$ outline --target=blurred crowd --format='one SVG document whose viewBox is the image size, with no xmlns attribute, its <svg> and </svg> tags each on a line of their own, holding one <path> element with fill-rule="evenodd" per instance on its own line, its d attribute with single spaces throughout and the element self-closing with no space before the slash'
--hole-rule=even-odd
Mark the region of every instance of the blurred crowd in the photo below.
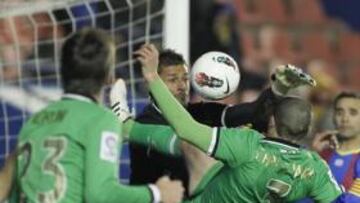
<svg viewBox="0 0 360 203">
<path fill-rule="evenodd" d="M 223 102 L 231 103 L 246 102 L 254 100 L 268 83 L 268 79 L 274 68 L 281 64 L 291 63 L 305 70 L 317 80 L 318 84 L 314 89 L 299 88 L 293 93 L 310 100 L 314 106 L 315 126 L 314 131 L 334 128 L 331 117 L 331 107 L 333 98 L 342 90 L 354 90 L 359 91 L 360 87 L 359 81 L 360 73 L 360 35 L 349 27 L 346 22 L 326 15 L 331 5 L 319 0 L 296 1 L 292 0 L 274 0 L 267 2 L 260 0 L 216 0 L 212 1 L 192 1 L 192 20 L 191 25 L 192 31 L 191 40 L 192 44 L 191 57 L 192 62 L 204 52 L 212 50 L 217 50 L 227 52 L 237 60 L 241 69 L 242 79 L 239 86 L 238 95 L 228 98 Z"/>
</svg>

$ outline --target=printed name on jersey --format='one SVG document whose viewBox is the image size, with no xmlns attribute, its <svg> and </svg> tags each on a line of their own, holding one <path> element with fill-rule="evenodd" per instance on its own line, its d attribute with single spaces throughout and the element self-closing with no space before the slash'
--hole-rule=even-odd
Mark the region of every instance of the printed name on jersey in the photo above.
<svg viewBox="0 0 360 203">
<path fill-rule="evenodd" d="M 108 161 L 114 163 L 116 163 L 118 158 L 118 136 L 117 134 L 113 132 L 105 131 L 106 132 L 102 132 L 101 138 L 100 153 L 100 158 L 103 160 Z"/>
</svg>

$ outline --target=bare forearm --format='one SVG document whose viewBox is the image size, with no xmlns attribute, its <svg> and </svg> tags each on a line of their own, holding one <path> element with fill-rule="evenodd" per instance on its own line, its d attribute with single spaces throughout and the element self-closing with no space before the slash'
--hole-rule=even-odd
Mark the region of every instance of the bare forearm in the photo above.
<svg viewBox="0 0 360 203">
<path fill-rule="evenodd" d="M 0 173 L 0 202 L 3 202 L 8 196 L 12 187 L 14 170 L 15 168 L 16 155 L 17 154 L 13 153 L 7 159 L 3 168 Z"/>
</svg>

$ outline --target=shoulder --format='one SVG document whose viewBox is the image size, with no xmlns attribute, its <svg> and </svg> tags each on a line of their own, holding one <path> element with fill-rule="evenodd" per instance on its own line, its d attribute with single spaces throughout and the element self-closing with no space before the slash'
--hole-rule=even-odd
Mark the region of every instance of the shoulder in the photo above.
<svg viewBox="0 0 360 203">
<path fill-rule="evenodd" d="M 118 119 L 116 115 L 109 109 L 105 107 L 99 106 L 96 108 L 94 108 L 96 115 L 100 117 L 98 119 L 110 120 L 111 121 L 116 121 L 116 123 L 118 123 Z"/>
<path fill-rule="evenodd" d="M 115 114 L 108 108 L 100 104 L 92 102 L 77 102 L 75 106 L 74 104 L 74 108 L 76 108 L 81 111 L 78 112 L 81 113 L 85 113 L 89 115 L 100 115 L 105 117 L 109 117 L 116 118 Z"/>
<path fill-rule="evenodd" d="M 312 163 L 317 170 L 316 171 L 320 174 L 329 170 L 329 168 L 325 160 L 317 153 L 312 151 L 306 150 L 304 150 L 304 153 L 309 157 L 312 162 Z"/>
<path fill-rule="evenodd" d="M 109 122 L 110 121 L 118 122 L 118 120 L 115 114 L 108 108 L 99 104 L 91 102 L 75 102 L 69 110 L 74 109 L 70 112 L 72 115 L 72 117 L 81 117 L 84 122 L 86 123 L 90 121 L 92 122 L 90 123 L 95 123 L 99 124 L 103 121 Z M 78 115 L 73 115 L 76 114 Z"/>
<path fill-rule="evenodd" d="M 65 99 L 54 103 L 48 106 L 46 109 L 55 109 L 62 108 L 71 111 L 71 113 L 88 115 L 101 114 L 107 111 L 111 111 L 109 109 L 97 103 L 93 102 L 85 101 L 81 101 L 73 99 Z"/>
<path fill-rule="evenodd" d="M 360 153 L 354 153 L 353 155 L 353 159 L 355 159 L 355 164 L 354 162 L 355 168 L 355 169 L 357 177 L 360 177 Z"/>
<path fill-rule="evenodd" d="M 243 134 L 250 135 L 262 138 L 265 137 L 262 134 L 257 131 L 253 129 L 248 127 L 244 127 L 230 128 L 229 128 L 224 127 L 220 128 L 222 132 L 229 134 Z"/>
<path fill-rule="evenodd" d="M 215 153 L 215 157 L 227 163 L 232 167 L 234 167 L 249 161 L 254 158 L 260 146 L 260 141 L 263 136 L 259 133 L 254 130 L 247 128 L 227 128 L 223 127 L 218 130 L 220 133 L 216 140 L 214 149 Z"/>
<path fill-rule="evenodd" d="M 331 149 L 326 149 L 322 151 L 318 154 L 324 159 L 327 160 L 333 155 L 335 151 Z"/>
<path fill-rule="evenodd" d="M 219 127 L 219 132 L 220 136 L 223 141 L 226 140 L 229 142 L 234 142 L 239 144 L 255 146 L 259 145 L 261 141 L 264 137 L 261 133 L 257 132 L 257 131 L 247 127 L 237 128 L 231 128 L 221 127 L 220 129 Z"/>
</svg>

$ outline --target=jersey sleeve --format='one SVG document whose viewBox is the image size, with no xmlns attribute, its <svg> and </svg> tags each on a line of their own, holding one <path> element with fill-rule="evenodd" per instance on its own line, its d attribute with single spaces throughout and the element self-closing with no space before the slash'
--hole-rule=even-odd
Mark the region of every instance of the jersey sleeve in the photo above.
<svg viewBox="0 0 360 203">
<path fill-rule="evenodd" d="M 335 201 L 342 193 L 341 189 L 334 178 L 330 170 L 324 161 L 319 158 L 319 166 L 317 170 L 318 174 L 315 177 L 315 182 L 314 182 L 310 192 L 310 197 L 311 197 L 318 203 L 326 203 Z"/>
<path fill-rule="evenodd" d="M 112 116 L 104 114 L 105 115 L 100 115 L 94 123 L 90 123 L 85 143 L 85 149 L 86 153 L 85 158 L 85 194 L 86 202 L 105 202 L 109 203 L 122 202 L 134 203 L 151 202 L 152 198 L 152 194 L 147 186 L 127 186 L 119 183 L 118 174 L 119 165 L 118 164 L 119 151 L 121 140 L 121 136 L 119 136 L 121 126 L 118 123 L 116 118 Z M 96 127 L 92 127 L 95 122 Z"/>
<path fill-rule="evenodd" d="M 213 102 L 201 102 L 199 103 L 192 103 L 188 104 L 187 109 L 194 119 L 199 122 L 210 126 L 224 126 L 224 114 L 229 106 L 228 106 L 224 104 Z"/>
<path fill-rule="evenodd" d="M 169 126 L 161 125 L 143 124 L 130 120 L 124 124 L 127 125 L 132 125 L 129 135 L 129 142 L 135 143 L 146 146 L 149 146 L 162 153 L 170 155 L 177 156 L 181 155 L 180 147 L 180 142 L 178 138 L 174 132 Z"/>
<path fill-rule="evenodd" d="M 208 126 L 200 123 L 193 119 L 192 117 L 175 98 L 170 92 L 159 76 L 158 76 L 148 84 L 151 92 L 160 108 L 163 114 L 166 119 L 174 129 L 177 135 L 182 139 L 194 145 L 204 152 L 209 148 L 212 137 L 212 129 Z"/>
<path fill-rule="evenodd" d="M 222 116 L 222 120 L 223 126 L 230 127 L 236 127 L 250 124 L 252 128 L 260 132 L 266 132 L 269 120 L 272 113 L 272 108 L 276 101 L 280 99 L 273 94 L 270 88 L 264 90 L 261 94 L 255 101 L 247 103 L 243 103 L 232 106 L 226 108 Z"/>
<path fill-rule="evenodd" d="M 350 187 L 349 192 L 350 193 L 354 196 L 358 198 L 357 199 L 360 203 L 360 159 L 358 159 L 355 165 L 354 174 L 354 179 Z"/>
<path fill-rule="evenodd" d="M 220 160 L 232 166 L 236 166 L 240 164 L 244 163 L 252 159 L 255 155 L 255 153 L 258 148 L 260 141 L 263 137 L 262 135 L 255 131 L 248 128 L 214 128 L 213 138 L 212 140 L 212 144 L 208 151 L 209 154 L 216 159 Z"/>
</svg>

